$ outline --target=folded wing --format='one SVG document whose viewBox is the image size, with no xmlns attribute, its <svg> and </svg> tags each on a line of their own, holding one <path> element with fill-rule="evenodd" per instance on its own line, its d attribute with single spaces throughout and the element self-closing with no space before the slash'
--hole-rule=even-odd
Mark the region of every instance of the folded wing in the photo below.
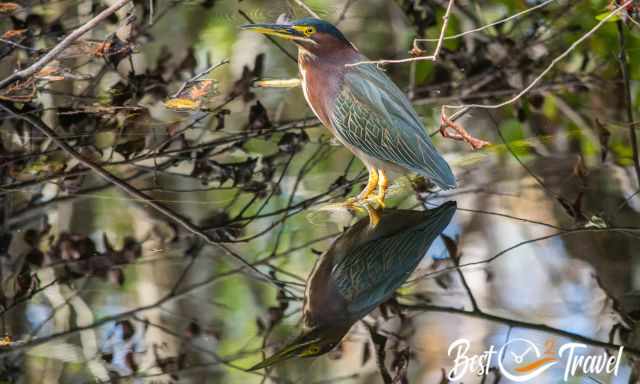
<svg viewBox="0 0 640 384">
<path fill-rule="evenodd" d="M 372 157 L 387 161 L 429 178 L 443 189 L 455 188 L 455 178 L 448 164 L 436 150 L 409 101 L 399 88 L 381 71 L 373 65 L 366 64 L 349 68 L 345 75 L 342 87 L 330 116 L 331 122 L 341 139 Z"/>
</svg>

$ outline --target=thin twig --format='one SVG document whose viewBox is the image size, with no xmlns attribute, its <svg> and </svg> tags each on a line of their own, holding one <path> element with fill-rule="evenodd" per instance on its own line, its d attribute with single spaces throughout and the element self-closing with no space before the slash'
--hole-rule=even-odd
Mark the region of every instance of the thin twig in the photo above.
<svg viewBox="0 0 640 384">
<path fill-rule="evenodd" d="M 268 35 L 264 36 L 271 42 L 288 57 L 292 60 L 297 63 L 297 58 L 286 50 L 277 40 L 272 37 Z M 245 18 L 248 22 L 253 24 L 255 22 L 242 10 L 238 10 L 238 13 Z"/>
<path fill-rule="evenodd" d="M 307 5 L 301 0 L 295 0 L 296 3 L 303 8 L 311 15 L 315 18 L 320 20 L 320 16 L 316 13 Z"/>
<path fill-rule="evenodd" d="M 566 57 L 583 42 L 594 34 L 598 29 L 604 25 L 614 16 L 620 11 L 625 9 L 627 5 L 631 4 L 633 0 L 629 0 L 622 5 L 611 12 L 597 23 L 594 27 L 578 39 L 572 43 L 570 47 L 555 58 L 552 61 L 529 85 L 513 97 L 501 103 L 492 105 L 476 104 L 454 105 L 446 105 L 445 108 L 458 109 L 476 108 L 495 109 L 500 108 L 516 101 L 531 90 L 548 73 L 555 67 L 555 65 Z"/>
<path fill-rule="evenodd" d="M 337 26 L 338 25 L 343 21 L 345 20 L 346 16 L 347 13 L 350 8 L 357 0 L 348 0 L 346 4 L 344 6 L 338 18 L 334 24 Z"/>
<path fill-rule="evenodd" d="M 47 126 L 40 120 L 27 115 L 22 115 L 15 113 L 12 109 L 0 104 L 0 108 L 16 118 L 24 120 L 42 132 L 67 153 L 85 166 L 93 171 L 107 181 L 115 185 L 128 194 L 132 195 L 168 218 L 179 224 L 188 231 L 201 238 L 208 244 L 212 245 L 220 249 L 226 254 L 237 260 L 243 265 L 254 272 L 263 279 L 269 282 L 275 283 L 271 277 L 257 269 L 254 265 L 250 263 L 226 246 L 217 242 L 206 233 L 192 223 L 187 219 L 171 209 L 157 202 L 151 197 L 140 191 L 114 175 L 92 161 L 87 159 L 65 142 L 58 137 L 56 133 Z"/>
<path fill-rule="evenodd" d="M 118 0 L 112 5 L 78 28 L 71 33 L 46 54 L 37 61 L 28 67 L 20 71 L 14 73 L 0 82 L 0 89 L 1 89 L 19 80 L 29 77 L 43 68 L 48 63 L 53 60 L 75 41 L 83 35 L 98 25 L 102 21 L 107 18 L 132 0 Z"/>
<path fill-rule="evenodd" d="M 38 49 L 35 49 L 6 39 L 0 38 L 0 43 L 2 43 L 14 46 L 18 48 L 24 49 L 27 50 L 34 52 L 38 51 Z"/>
<path fill-rule="evenodd" d="M 379 372 L 385 384 L 389 384 L 393 383 L 393 380 L 387 369 L 385 365 L 386 356 L 385 349 L 387 338 L 384 336 L 379 334 L 374 328 L 374 326 L 370 325 L 365 322 L 365 324 L 369 330 L 376 354 L 376 360 Z"/>
<path fill-rule="evenodd" d="M 454 248 L 456 250 L 449 249 L 450 257 L 453 261 L 457 272 L 461 280 L 461 282 L 466 292 L 471 303 L 473 312 L 481 312 L 481 311 L 473 293 L 460 267 L 460 259 L 462 255 L 459 250 L 457 243 Z M 455 239 L 449 238 L 445 235 L 441 233 L 441 237 L 448 238 L 448 241 L 455 242 Z M 455 251 L 458 254 L 454 254 Z"/>
<path fill-rule="evenodd" d="M 622 345 L 602 341 L 587 337 L 574 333 L 551 327 L 543 324 L 539 324 L 513 319 L 498 316 L 483 312 L 467 311 L 463 309 L 425 304 L 418 304 L 412 305 L 399 304 L 402 309 L 413 311 L 422 311 L 458 314 L 489 321 L 514 327 L 540 331 L 553 334 L 564 337 L 587 344 L 592 346 L 610 349 L 619 349 Z M 633 347 L 624 345 L 624 352 L 636 356 L 640 356 L 640 350 Z"/>
<path fill-rule="evenodd" d="M 199 80 L 204 76 L 208 74 L 212 71 L 216 69 L 221 66 L 229 63 L 229 59 L 224 59 L 217 64 L 211 66 L 205 70 L 201 72 L 185 82 L 180 88 L 174 95 L 173 98 L 178 97 L 179 94 L 186 88 L 188 84 L 195 82 Z"/>
<path fill-rule="evenodd" d="M 154 7 L 155 0 L 149 0 L 149 18 L 148 25 L 150 26 L 154 25 L 153 24 L 155 9 L 155 5 Z"/>
<path fill-rule="evenodd" d="M 428 56 L 422 56 L 403 59 L 391 60 L 374 60 L 370 61 L 368 60 L 344 65 L 347 67 L 351 67 L 364 64 L 373 64 L 380 65 L 411 62 L 418 61 L 436 61 L 439 55 L 442 45 L 444 39 L 444 35 L 446 31 L 448 24 L 449 17 L 455 0 L 449 0 L 449 2 L 443 17 L 443 23 L 438 40 L 436 47 L 432 55 Z M 414 49 L 417 48 L 414 43 Z"/>
<path fill-rule="evenodd" d="M 471 34 L 482 31 L 495 26 L 502 24 L 536 10 L 541 8 L 557 0 L 547 0 L 542 3 L 510 16 L 485 25 L 480 27 L 465 31 L 457 34 L 444 37 L 444 40 L 449 40 L 459 38 Z M 415 39 L 415 41 L 422 42 L 435 42 L 439 39 L 426 39 Z"/>
</svg>

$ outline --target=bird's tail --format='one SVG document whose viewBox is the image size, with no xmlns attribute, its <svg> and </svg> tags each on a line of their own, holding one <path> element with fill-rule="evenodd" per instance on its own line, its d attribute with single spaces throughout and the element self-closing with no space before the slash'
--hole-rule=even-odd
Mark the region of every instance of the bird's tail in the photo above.
<svg viewBox="0 0 640 384">
<path fill-rule="evenodd" d="M 419 144 L 427 148 L 422 148 L 423 153 L 428 153 L 428 159 L 412 167 L 412 171 L 431 180 L 442 189 L 447 190 L 457 188 L 456 179 L 449 165 L 446 161 L 436 150 L 431 143 L 424 142 Z"/>
</svg>

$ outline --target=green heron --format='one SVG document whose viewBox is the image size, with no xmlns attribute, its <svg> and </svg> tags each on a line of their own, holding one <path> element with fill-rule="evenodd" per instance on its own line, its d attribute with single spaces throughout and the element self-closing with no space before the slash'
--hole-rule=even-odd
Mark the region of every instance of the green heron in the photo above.
<svg viewBox="0 0 640 384">
<path fill-rule="evenodd" d="M 363 203 L 379 188 L 375 198 L 382 208 L 390 176 L 407 173 L 416 173 L 430 179 L 442 189 L 450 189 L 456 186 L 455 178 L 448 164 L 436 150 L 420 119 L 406 96 L 383 71 L 373 64 L 354 64 L 367 60 L 337 28 L 326 21 L 308 18 L 282 24 L 256 24 L 246 25 L 241 28 L 294 41 L 298 48 L 298 62 L 302 80 L 302 88 L 307 103 L 320 120 L 342 144 L 363 161 L 369 172 L 368 182 L 364 190 L 350 203 Z"/>
<path fill-rule="evenodd" d="M 326 353 L 336 346 L 354 323 L 390 298 L 396 289 L 402 285 L 423 258 L 431 244 L 447 226 L 456 211 L 456 202 L 447 202 L 437 208 L 426 211 L 399 210 L 391 209 L 383 210 L 378 225 L 370 225 L 370 218 L 365 217 L 343 233 L 317 261 L 306 283 L 303 310 L 303 325 L 301 335 L 280 351 L 250 369 L 254 370 L 264 368 L 291 358 L 316 356 Z"/>
</svg>

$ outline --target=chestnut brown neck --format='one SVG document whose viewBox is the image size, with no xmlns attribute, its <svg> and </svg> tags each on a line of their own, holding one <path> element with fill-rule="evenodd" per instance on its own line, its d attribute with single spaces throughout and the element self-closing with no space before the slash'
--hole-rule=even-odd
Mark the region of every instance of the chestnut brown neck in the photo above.
<svg viewBox="0 0 640 384">
<path fill-rule="evenodd" d="M 314 37 L 315 43 L 305 43 L 299 44 L 299 65 L 305 69 L 309 66 L 319 67 L 317 66 L 333 67 L 337 74 L 341 74 L 345 70 L 343 65 L 360 60 L 360 55 L 356 48 L 351 44 L 327 34 L 320 33 Z"/>
<path fill-rule="evenodd" d="M 315 114 L 327 128 L 335 134 L 332 129 L 329 118 L 334 103 L 332 102 L 337 96 L 341 89 L 345 72 L 349 69 L 344 65 L 362 60 L 362 55 L 350 44 L 329 35 L 316 37 L 317 44 L 309 43 L 299 44 L 298 62 L 303 81 L 302 85 L 305 97 L 309 105 Z"/>
</svg>

